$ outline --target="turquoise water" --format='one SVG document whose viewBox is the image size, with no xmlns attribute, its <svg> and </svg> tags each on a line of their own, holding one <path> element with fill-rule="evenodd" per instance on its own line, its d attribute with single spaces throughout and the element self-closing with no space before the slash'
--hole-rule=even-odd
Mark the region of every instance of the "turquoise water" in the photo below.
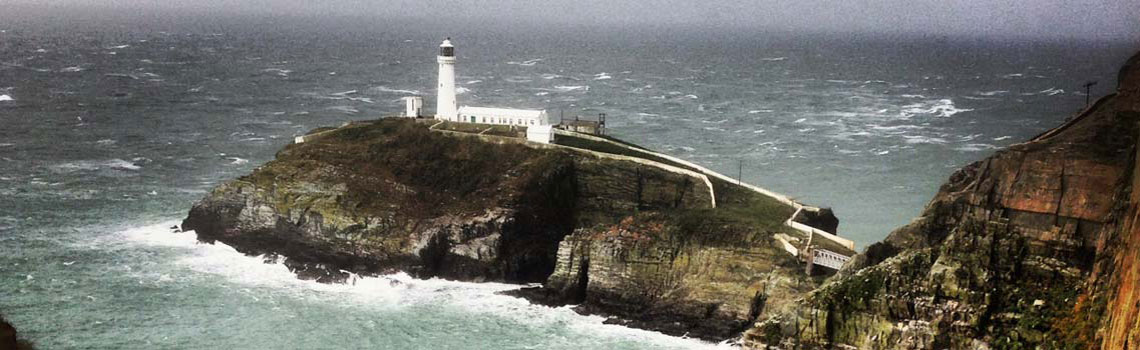
<svg viewBox="0 0 1140 350">
<path fill-rule="evenodd" d="M 9 13 L 0 19 L 0 94 L 12 98 L 0 107 L 0 311 L 43 349 L 104 348 L 510 348 L 703 348 L 713 344 L 603 324 L 603 318 L 580 316 L 565 308 L 547 308 L 493 293 L 519 286 L 416 280 L 400 275 L 360 279 L 349 285 L 325 285 L 296 280 L 279 264 L 241 255 L 226 246 L 196 244 L 192 233 L 170 232 L 195 201 L 220 182 L 249 172 L 297 135 L 313 128 L 399 112 L 401 96 L 419 92 L 432 101 L 436 44 L 446 34 L 457 39 L 460 104 L 544 108 L 557 115 L 608 113 L 611 134 L 734 175 L 741 165 L 745 180 L 818 205 L 833 206 L 841 220 L 840 232 L 864 246 L 914 217 L 953 169 L 1053 126 L 1085 103 L 1079 84 L 1095 78 L 1107 92 L 1119 63 L 1131 53 L 1125 44 L 1006 43 L 919 39 L 892 41 L 869 38 L 803 36 L 782 37 L 743 32 L 687 31 L 640 33 L 601 29 L 586 31 L 463 28 L 463 36 L 401 24 L 243 19 L 174 19 L 143 23 L 104 21 L 37 22 Z"/>
</svg>

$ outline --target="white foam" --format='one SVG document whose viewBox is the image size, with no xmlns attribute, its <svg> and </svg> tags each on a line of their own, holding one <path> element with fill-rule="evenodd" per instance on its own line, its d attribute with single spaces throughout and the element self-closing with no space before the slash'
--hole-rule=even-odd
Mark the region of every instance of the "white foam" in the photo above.
<svg viewBox="0 0 1140 350">
<path fill-rule="evenodd" d="M 995 141 L 999 141 L 1006 140 L 1012 138 L 1012 136 L 1010 136 L 1006 135 L 1008 136 L 1003 136 L 994 138 L 991 140 Z"/>
<path fill-rule="evenodd" d="M 464 83 L 465 84 L 475 84 L 483 82 L 482 80 L 471 80 Z"/>
<path fill-rule="evenodd" d="M 289 73 L 291 73 L 294 71 L 285 69 L 278 68 L 266 68 L 268 69 L 263 69 L 262 72 L 273 73 L 274 73 L 279 76 L 283 77 L 287 77 Z"/>
<path fill-rule="evenodd" d="M 939 99 L 941 100 L 929 101 L 926 103 L 911 104 L 902 107 L 901 116 L 908 118 L 915 115 L 922 114 L 926 114 L 941 117 L 950 117 L 956 114 L 971 111 L 974 109 L 965 109 L 957 108 L 951 99 Z"/>
<path fill-rule="evenodd" d="M 751 114 L 766 113 L 770 113 L 774 111 L 769 109 L 764 109 L 762 110 L 750 110 L 746 113 Z"/>
<path fill-rule="evenodd" d="M 767 58 L 762 58 L 759 60 L 763 61 L 774 62 L 779 61 L 783 61 L 787 59 L 787 57 L 769 57 Z"/>
<path fill-rule="evenodd" d="M 523 286 L 499 283 L 472 283 L 433 279 L 415 279 L 404 273 L 370 277 L 365 277 L 352 274 L 346 284 L 326 284 L 298 279 L 285 265 L 282 260 L 248 256 L 225 244 L 220 243 L 210 244 L 198 243 L 194 231 L 172 232 L 169 227 L 177 225 L 177 220 L 125 230 L 116 236 L 115 242 L 123 241 L 133 244 L 174 249 L 184 253 L 172 260 L 173 265 L 198 273 L 219 276 L 237 285 L 235 289 L 247 294 L 252 298 L 271 298 L 277 295 L 250 290 L 249 287 L 267 287 L 289 296 L 316 301 L 379 309 L 428 305 L 503 318 L 519 323 L 544 327 L 565 327 L 575 333 L 600 338 L 630 340 L 645 343 L 655 347 L 693 349 L 734 348 L 729 342 L 714 344 L 694 339 L 675 337 L 656 332 L 605 324 L 606 317 L 579 315 L 569 307 L 550 307 L 531 304 L 523 299 L 497 294 L 503 291 L 517 289 Z M 139 274 L 150 274 L 155 281 L 168 281 L 177 280 L 164 271 L 138 271 Z"/>
<path fill-rule="evenodd" d="M 64 73 L 71 72 L 79 72 L 85 70 L 81 67 L 77 66 L 73 66 L 71 67 L 67 67 L 60 70 L 60 72 L 66 72 Z"/>
<path fill-rule="evenodd" d="M 458 94 L 462 94 L 466 93 L 470 91 L 471 90 L 465 87 L 457 87 L 456 89 L 456 93 Z"/>
<path fill-rule="evenodd" d="M 512 65 L 527 66 L 533 66 L 538 62 L 543 61 L 543 59 L 541 58 L 535 58 L 537 59 L 533 59 L 520 62 L 516 61 L 510 61 L 506 63 Z"/>
<path fill-rule="evenodd" d="M 612 76 L 611 76 L 604 72 L 597 74 L 594 76 L 594 80 L 605 80 L 612 79 Z"/>
<path fill-rule="evenodd" d="M 960 151 L 969 152 L 981 151 L 986 150 L 996 149 L 999 147 L 992 145 L 988 144 L 976 143 L 971 143 L 955 148 L 955 149 Z"/>
<path fill-rule="evenodd" d="M 981 96 L 993 96 L 1005 94 L 1009 92 L 1010 91 L 1002 90 L 996 90 L 994 91 L 980 92 L 976 93 Z"/>
<path fill-rule="evenodd" d="M 0 102 L 9 101 L 14 101 L 14 97 L 13 99 L 10 95 L 4 94 L 2 95 L 0 95 Z"/>
<path fill-rule="evenodd" d="M 587 91 L 589 90 L 589 86 L 554 86 L 554 88 L 560 91 L 566 92 L 573 91 Z"/>
<path fill-rule="evenodd" d="M 245 164 L 249 162 L 249 161 L 250 160 L 237 157 L 229 157 L 225 158 L 232 161 L 229 163 L 232 165 L 238 165 Z"/>
</svg>

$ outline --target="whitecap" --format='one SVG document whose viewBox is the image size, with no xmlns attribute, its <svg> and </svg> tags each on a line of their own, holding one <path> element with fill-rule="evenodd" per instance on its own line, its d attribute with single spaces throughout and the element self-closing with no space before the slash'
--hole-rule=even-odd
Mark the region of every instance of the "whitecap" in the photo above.
<svg viewBox="0 0 1140 350">
<path fill-rule="evenodd" d="M 13 143 L 0 143 L 0 147 L 11 147 L 16 145 Z"/>
<path fill-rule="evenodd" d="M 926 105 L 920 104 L 913 104 L 904 106 L 901 115 L 908 118 L 914 115 L 921 114 L 929 114 L 941 117 L 950 117 L 956 114 L 971 111 L 974 109 L 965 109 L 957 108 L 951 99 L 941 99 L 939 100 L 930 102 Z"/>
<path fill-rule="evenodd" d="M 512 83 L 526 83 L 531 82 L 534 80 L 527 78 L 529 77 L 519 77 L 515 76 L 517 77 L 512 77 L 504 78 L 504 82 L 505 81 Z"/>
<path fill-rule="evenodd" d="M 542 92 L 535 93 L 535 96 L 544 96 L 549 95 L 549 92 L 545 91 L 540 91 Z"/>
<path fill-rule="evenodd" d="M 241 158 L 237 157 L 227 157 L 226 159 L 231 160 L 230 164 L 233 165 L 239 165 L 248 163 L 249 161 L 246 159 Z"/>
<path fill-rule="evenodd" d="M 142 167 L 132 162 L 120 159 L 112 159 L 104 164 L 112 169 L 121 170 L 132 171 L 141 169 Z"/>
<path fill-rule="evenodd" d="M 124 44 L 124 45 L 113 46 L 108 48 L 109 49 L 124 49 L 130 47 L 130 45 L 128 45 Z"/>
<path fill-rule="evenodd" d="M 751 114 L 765 113 L 769 113 L 773 112 L 773 110 L 767 109 L 763 109 L 761 110 L 750 110 L 746 113 Z"/>
<path fill-rule="evenodd" d="M 455 89 L 457 94 L 462 94 L 466 93 L 470 91 L 471 90 L 465 87 L 458 87 Z"/>
<path fill-rule="evenodd" d="M 71 67 L 67 67 L 60 70 L 60 72 L 66 72 L 64 73 L 75 72 L 79 72 L 85 70 L 81 67 L 77 66 L 73 66 Z"/>
<path fill-rule="evenodd" d="M 899 96 L 905 98 L 926 98 L 926 96 L 919 94 L 903 94 Z"/>
<path fill-rule="evenodd" d="M 541 77 L 542 79 L 549 80 L 557 78 L 561 78 L 563 76 L 556 74 L 543 74 Z"/>
<path fill-rule="evenodd" d="M 471 80 L 464 83 L 465 84 L 475 84 L 483 82 L 482 80 Z"/>
<path fill-rule="evenodd" d="M 358 92 L 358 90 L 349 90 L 347 91 L 346 91 L 335 93 L 330 94 L 330 95 L 335 96 L 344 96 L 348 95 L 357 94 Z"/>
<path fill-rule="evenodd" d="M 794 123 L 803 123 L 807 121 L 807 118 L 800 118 L 796 120 L 795 119 Z"/>
<path fill-rule="evenodd" d="M 611 76 L 604 72 L 597 74 L 594 75 L 594 80 L 605 80 L 612 79 L 612 76 Z"/>
<path fill-rule="evenodd" d="M 935 137 L 922 136 L 902 135 L 906 143 L 911 144 L 943 144 L 948 143 L 946 139 Z"/>
<path fill-rule="evenodd" d="M 509 61 L 506 63 L 512 65 L 527 66 L 533 66 L 538 62 L 543 61 L 543 59 L 541 58 L 535 58 L 537 59 L 533 59 L 520 62 L 516 61 Z"/>
<path fill-rule="evenodd" d="M 418 90 L 395 89 L 384 86 L 377 86 L 369 89 L 370 90 L 378 92 L 396 93 L 405 94 L 418 95 L 422 93 Z"/>
<path fill-rule="evenodd" d="M 14 97 L 13 99 L 10 95 L 4 94 L 2 95 L 0 95 L 0 102 L 9 101 L 14 101 Z"/>
<path fill-rule="evenodd" d="M 273 73 L 274 73 L 279 76 L 285 77 L 289 75 L 288 74 L 293 72 L 294 71 L 285 69 L 277 68 L 266 68 L 268 69 L 263 69 L 262 72 Z"/>
<path fill-rule="evenodd" d="M 783 61 L 787 59 L 787 57 L 769 57 L 765 58 L 760 58 L 760 61 L 765 61 L 772 62 Z"/>
<path fill-rule="evenodd" d="M 691 94 L 684 96 L 691 99 L 698 99 L 698 96 Z"/>
<path fill-rule="evenodd" d="M 566 92 L 573 91 L 581 90 L 582 91 L 587 91 L 589 90 L 589 86 L 554 86 L 554 88 L 560 91 Z"/>
<path fill-rule="evenodd" d="M 956 146 L 955 150 L 966 152 L 973 152 L 993 149 L 997 149 L 999 147 L 992 145 L 988 144 L 976 143 L 970 143 L 972 144 L 967 144 L 963 146 L 957 147 Z"/>
<path fill-rule="evenodd" d="M 1010 91 L 1002 90 L 996 90 L 994 91 L 980 92 L 976 93 L 981 96 L 994 96 L 1004 94 L 1009 92 Z"/>
<path fill-rule="evenodd" d="M 1006 140 L 1012 138 L 1012 136 L 1010 136 L 1006 135 L 1008 136 L 1003 136 L 994 138 L 991 140 L 995 141 L 999 141 Z"/>
<path fill-rule="evenodd" d="M 112 139 L 103 139 L 96 141 L 96 144 L 101 145 L 112 145 L 116 143 L 116 141 Z"/>
</svg>

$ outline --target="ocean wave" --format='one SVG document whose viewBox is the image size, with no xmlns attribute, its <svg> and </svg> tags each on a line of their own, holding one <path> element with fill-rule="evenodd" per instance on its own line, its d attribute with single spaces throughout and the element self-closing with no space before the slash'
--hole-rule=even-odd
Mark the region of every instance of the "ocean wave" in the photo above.
<svg viewBox="0 0 1140 350">
<path fill-rule="evenodd" d="M 471 84 L 475 84 L 483 82 L 484 81 L 480 80 L 476 79 L 477 80 L 471 80 L 464 83 L 465 84 L 469 85 Z"/>
<path fill-rule="evenodd" d="M 60 72 L 68 73 L 73 72 L 79 72 L 84 70 L 84 68 L 77 66 L 71 66 L 73 67 L 68 67 L 60 69 Z"/>
<path fill-rule="evenodd" d="M 974 152 L 979 151 L 990 150 L 1000 148 L 994 145 L 979 143 L 971 143 L 962 146 L 956 147 L 955 150 L 966 152 Z"/>
<path fill-rule="evenodd" d="M 545 60 L 541 58 L 535 58 L 537 59 L 533 59 L 519 62 L 517 61 L 509 61 L 506 63 L 510 65 L 529 66 L 533 66 L 538 62 Z"/>
<path fill-rule="evenodd" d="M 746 113 L 750 114 L 767 113 L 772 113 L 773 111 L 774 110 L 767 109 L 763 109 L 761 110 L 750 110 Z"/>
<path fill-rule="evenodd" d="M 513 77 L 510 77 L 504 78 L 504 82 L 505 81 L 512 83 L 528 83 L 534 81 L 528 77 L 516 76 Z"/>
<path fill-rule="evenodd" d="M 978 92 L 977 91 L 977 95 L 984 96 L 993 96 L 1005 94 L 1009 92 L 1010 91 L 1002 90 L 994 90 L 996 91 Z"/>
<path fill-rule="evenodd" d="M 14 97 L 13 99 L 10 95 L 4 94 L 0 94 L 0 102 L 10 101 L 14 101 Z"/>
<path fill-rule="evenodd" d="M 465 87 L 458 87 L 455 90 L 457 95 L 458 94 L 462 94 L 466 93 L 470 91 L 471 90 Z"/>
<path fill-rule="evenodd" d="M 236 157 L 227 157 L 226 159 L 231 161 L 230 164 L 233 165 L 239 165 L 246 164 L 250 161 L 247 159 Z"/>
<path fill-rule="evenodd" d="M 289 74 L 293 72 L 292 70 L 277 68 L 266 68 L 268 69 L 263 69 L 262 72 L 271 73 L 273 73 L 279 76 L 283 77 L 287 77 L 288 75 Z"/>
<path fill-rule="evenodd" d="M 582 86 L 554 86 L 554 88 L 558 90 L 563 92 L 578 91 L 589 91 L 589 86 L 584 85 Z"/>
<path fill-rule="evenodd" d="M 1001 141 L 1006 140 L 1012 138 L 1012 136 L 1008 136 L 1002 136 L 991 139 L 994 141 Z"/>
<path fill-rule="evenodd" d="M 613 346 L 612 342 L 635 341 L 659 348 L 692 349 L 733 348 L 728 342 L 715 344 L 694 339 L 669 336 L 661 333 L 606 323 L 607 317 L 579 315 L 570 306 L 554 307 L 533 304 L 523 299 L 504 295 L 500 292 L 518 289 L 525 286 L 502 283 L 476 283 L 452 281 L 441 279 L 416 279 L 403 272 L 374 276 L 351 274 L 346 283 L 321 283 L 297 278 L 285 264 L 285 258 L 262 256 L 248 256 L 223 243 L 201 244 L 193 231 L 178 232 L 169 228 L 179 225 L 179 220 L 127 229 L 107 238 L 104 244 L 130 244 L 174 250 L 179 253 L 166 263 L 172 265 L 173 271 L 154 270 L 131 272 L 155 283 L 167 283 L 177 278 L 183 269 L 196 273 L 222 277 L 226 281 L 240 286 L 265 287 L 274 292 L 255 292 L 240 288 L 253 301 L 282 296 L 351 307 L 379 310 L 386 309 L 429 306 L 460 310 L 542 328 L 564 328 L 587 337 L 573 336 L 568 339 L 562 336 L 532 339 L 539 342 L 534 348 L 563 347 L 568 342 L 589 348 L 605 348 Z M 557 342 L 548 345 L 542 341 Z"/>
<path fill-rule="evenodd" d="M 562 75 L 554 74 L 545 74 L 541 75 L 541 78 L 546 80 L 550 80 L 563 77 Z"/>
<path fill-rule="evenodd" d="M 945 144 L 949 142 L 943 138 L 926 136 L 916 135 L 903 135 L 904 140 L 908 144 Z"/>
<path fill-rule="evenodd" d="M 902 106 L 903 110 L 900 112 L 903 117 L 908 118 L 915 115 L 926 114 L 941 117 L 951 117 L 959 113 L 971 111 L 974 109 L 965 109 L 957 108 L 951 99 L 941 99 L 934 101 L 930 101 L 925 104 L 913 104 Z"/>
<path fill-rule="evenodd" d="M 612 79 L 612 76 L 611 76 L 604 72 L 600 73 L 595 75 L 594 76 L 593 80 L 605 80 Z"/>
<path fill-rule="evenodd" d="M 760 61 L 775 62 L 779 61 L 783 61 L 787 60 L 787 57 L 769 57 L 765 58 L 760 58 Z"/>
<path fill-rule="evenodd" d="M 1049 96 L 1053 96 L 1065 93 L 1065 90 L 1051 87 L 1050 88 L 1036 92 L 1032 93 L 1023 93 L 1020 95 L 1027 96 L 1042 95 Z"/>
<path fill-rule="evenodd" d="M 56 171 L 66 173 L 78 171 L 113 170 L 120 171 L 136 171 L 143 168 L 138 164 L 144 162 L 145 158 L 136 158 L 140 160 L 134 162 L 116 158 L 111 160 L 97 161 L 87 160 L 68 162 L 57 164 L 50 167 Z"/>
<path fill-rule="evenodd" d="M 377 86 L 369 88 L 370 91 L 374 91 L 380 93 L 394 93 L 414 95 L 419 95 L 422 93 L 418 90 L 414 90 L 398 89 L 391 88 L 384 86 Z"/>
</svg>

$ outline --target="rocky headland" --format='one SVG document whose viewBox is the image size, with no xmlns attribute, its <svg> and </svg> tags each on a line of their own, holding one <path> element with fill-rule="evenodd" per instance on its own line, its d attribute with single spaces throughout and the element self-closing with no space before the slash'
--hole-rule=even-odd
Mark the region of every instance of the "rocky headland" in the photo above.
<svg viewBox="0 0 1140 350">
<path fill-rule="evenodd" d="M 576 304 L 580 312 L 613 315 L 616 323 L 715 340 L 738 338 L 746 348 L 791 349 L 1129 349 L 1140 341 L 1140 193 L 1132 190 L 1140 181 L 1136 160 L 1140 115 L 1140 56 L 1135 56 L 1120 72 L 1117 92 L 1104 97 L 1062 125 L 956 171 L 918 217 L 852 259 L 836 275 L 806 274 L 802 252 L 816 247 L 843 252 L 844 247 L 798 234 L 793 222 L 834 233 L 838 222 L 829 210 L 809 207 L 743 186 L 638 148 L 582 139 L 560 145 L 537 145 L 506 136 L 474 135 L 447 125 L 393 118 L 317 130 L 248 175 L 221 185 L 193 206 L 182 228 L 196 231 L 201 241 L 226 243 L 247 254 L 279 256 L 301 277 L 336 283 L 352 273 L 379 274 L 400 270 L 422 278 L 438 277 L 469 281 L 541 282 L 544 286 L 511 292 L 543 304 Z"/>
<path fill-rule="evenodd" d="M 350 273 L 378 274 L 402 271 L 421 278 L 436 277 L 466 281 L 545 282 L 547 286 L 516 293 L 547 304 L 579 304 L 578 311 L 619 316 L 615 321 L 676 334 L 719 340 L 734 338 L 763 315 L 785 309 L 796 298 L 814 288 L 823 277 L 805 276 L 801 262 L 774 235 L 780 233 L 802 244 L 785 222 L 798 212 L 796 221 L 834 231 L 837 221 L 831 212 L 759 193 L 633 146 L 600 138 L 567 138 L 563 142 L 574 146 L 530 143 L 503 129 L 500 136 L 462 132 L 463 124 L 442 125 L 430 120 L 389 118 L 318 130 L 280 151 L 274 159 L 248 175 L 221 185 L 192 207 L 182 226 L 206 242 L 222 241 L 245 253 L 279 257 L 302 278 L 337 283 Z"/>
</svg>

